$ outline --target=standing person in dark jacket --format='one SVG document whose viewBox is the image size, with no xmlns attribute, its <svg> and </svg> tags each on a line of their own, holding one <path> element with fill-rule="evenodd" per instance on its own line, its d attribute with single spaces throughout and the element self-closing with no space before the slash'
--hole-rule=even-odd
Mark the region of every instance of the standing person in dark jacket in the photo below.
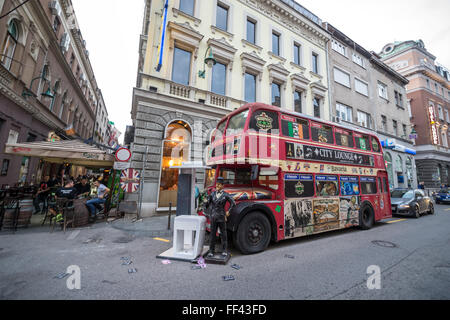
<svg viewBox="0 0 450 320">
<path fill-rule="evenodd" d="M 220 228 L 221 234 L 220 233 L 223 250 L 222 255 L 224 257 L 228 256 L 227 247 L 227 233 L 226 224 L 227 218 L 230 214 L 230 213 L 236 205 L 234 199 L 227 193 L 223 191 L 224 178 L 218 177 L 216 185 L 216 191 L 211 194 L 208 198 L 207 207 L 211 206 L 210 208 L 211 214 L 210 218 L 211 224 L 211 234 L 210 249 L 207 257 L 210 258 L 214 257 L 215 249 L 217 228 Z M 230 205 L 229 211 L 225 212 L 225 206 L 228 201 Z"/>
</svg>

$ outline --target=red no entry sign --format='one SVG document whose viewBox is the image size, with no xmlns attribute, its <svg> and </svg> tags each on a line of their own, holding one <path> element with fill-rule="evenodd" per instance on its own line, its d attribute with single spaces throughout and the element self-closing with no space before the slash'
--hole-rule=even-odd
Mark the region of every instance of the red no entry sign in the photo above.
<svg viewBox="0 0 450 320">
<path fill-rule="evenodd" d="M 120 162 L 128 162 L 131 158 L 132 155 L 130 150 L 126 148 L 119 148 L 117 151 L 115 156 L 117 161 Z"/>
</svg>

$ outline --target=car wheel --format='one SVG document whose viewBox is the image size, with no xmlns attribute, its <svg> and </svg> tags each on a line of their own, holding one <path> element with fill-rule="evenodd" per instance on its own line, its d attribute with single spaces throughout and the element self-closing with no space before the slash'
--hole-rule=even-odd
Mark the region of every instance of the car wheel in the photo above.
<svg viewBox="0 0 450 320">
<path fill-rule="evenodd" d="M 271 238 L 271 226 L 269 221 L 265 215 L 259 212 L 252 212 L 244 217 L 240 223 L 237 231 L 234 235 L 233 240 L 234 243 L 240 251 L 244 254 L 253 254 L 261 252 L 265 250 L 268 246 L 270 242 Z"/>
<path fill-rule="evenodd" d="M 431 215 L 434 215 L 435 211 L 434 210 L 434 206 L 431 202 L 430 204 L 428 213 Z"/>
<path fill-rule="evenodd" d="M 374 215 L 373 211 L 371 207 L 367 205 L 366 205 L 360 210 L 359 221 L 360 219 L 359 225 L 362 230 L 368 230 L 372 228 L 374 224 Z"/>
<path fill-rule="evenodd" d="M 420 210 L 419 206 L 415 206 L 414 211 L 414 218 L 418 219 L 419 217 L 420 219 Z"/>
</svg>

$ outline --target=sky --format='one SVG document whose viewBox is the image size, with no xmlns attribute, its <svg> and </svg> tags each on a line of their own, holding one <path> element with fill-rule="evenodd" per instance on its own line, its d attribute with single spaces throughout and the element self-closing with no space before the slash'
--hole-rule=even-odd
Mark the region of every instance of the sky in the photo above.
<svg viewBox="0 0 450 320">
<path fill-rule="evenodd" d="M 450 69 L 450 0 L 331 0 L 298 0 L 296 1 L 321 18 L 323 22 L 328 22 L 369 51 L 380 52 L 386 44 L 396 41 L 417 40 L 422 39 L 427 50 L 437 57 L 438 62 Z M 120 141 L 123 141 L 126 125 L 132 125 L 131 116 L 132 92 L 136 82 L 137 75 L 139 38 L 142 31 L 144 0 L 72 0 L 83 37 L 86 41 L 97 82 L 103 94 L 110 119 L 122 133 Z"/>
</svg>

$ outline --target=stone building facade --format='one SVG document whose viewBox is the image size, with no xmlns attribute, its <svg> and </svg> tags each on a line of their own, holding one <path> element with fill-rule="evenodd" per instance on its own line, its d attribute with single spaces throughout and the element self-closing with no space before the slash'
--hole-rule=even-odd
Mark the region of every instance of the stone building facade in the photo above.
<svg viewBox="0 0 450 320">
<path fill-rule="evenodd" d="M 322 26 L 319 18 L 292 0 L 214 0 L 210 1 L 190 0 L 146 1 L 144 20 L 140 42 L 140 54 L 136 87 L 133 93 L 132 117 L 134 128 L 134 140 L 131 144 L 134 168 L 143 169 L 146 152 L 143 215 L 152 215 L 160 211 L 166 211 L 170 203 L 175 207 L 176 199 L 177 170 L 169 168 L 184 161 L 201 160 L 212 131 L 222 117 L 248 102 L 261 102 L 274 105 L 330 120 L 330 110 L 328 90 L 328 75 L 327 44 L 329 36 Z M 208 171 L 197 176 L 198 186 L 202 189 L 212 173 Z M 204 62 L 211 54 L 217 63 L 210 69 Z"/>
<path fill-rule="evenodd" d="M 70 0 L 55 0 L 29 1 L 0 20 L 0 163 L 1 167 L 0 178 L 0 185 L 13 185 L 17 183 L 37 183 L 42 173 L 53 174 L 60 170 L 55 166 L 50 166 L 38 159 L 8 155 L 3 153 L 6 143 L 41 141 L 49 139 L 69 139 L 65 129 L 72 126 L 75 131 L 74 136 L 87 139 L 92 136 L 99 91 L 86 48 L 86 44 L 82 37 Z M 5 15 L 18 5 L 18 1 L 0 0 L 0 15 Z"/>
<path fill-rule="evenodd" d="M 329 42 L 330 86 L 331 105 L 333 112 L 333 121 L 356 128 L 362 128 L 373 131 L 382 141 L 391 189 L 396 188 L 417 187 L 416 168 L 414 158 L 414 142 L 408 139 L 412 129 L 406 96 L 405 86 L 409 81 L 382 62 L 376 54 L 365 49 L 329 23 L 324 23 L 324 27 L 331 35 L 333 39 Z"/>
<path fill-rule="evenodd" d="M 442 184 L 450 184 L 450 150 L 449 146 L 450 106 L 450 71 L 436 62 L 436 57 L 427 50 L 422 40 L 417 41 L 406 41 L 387 44 L 380 54 L 383 61 L 409 80 L 407 87 L 407 99 L 411 109 L 412 122 L 418 135 L 415 147 L 417 151 L 416 161 L 418 170 L 418 180 L 425 182 L 426 188 L 438 188 Z"/>
</svg>

